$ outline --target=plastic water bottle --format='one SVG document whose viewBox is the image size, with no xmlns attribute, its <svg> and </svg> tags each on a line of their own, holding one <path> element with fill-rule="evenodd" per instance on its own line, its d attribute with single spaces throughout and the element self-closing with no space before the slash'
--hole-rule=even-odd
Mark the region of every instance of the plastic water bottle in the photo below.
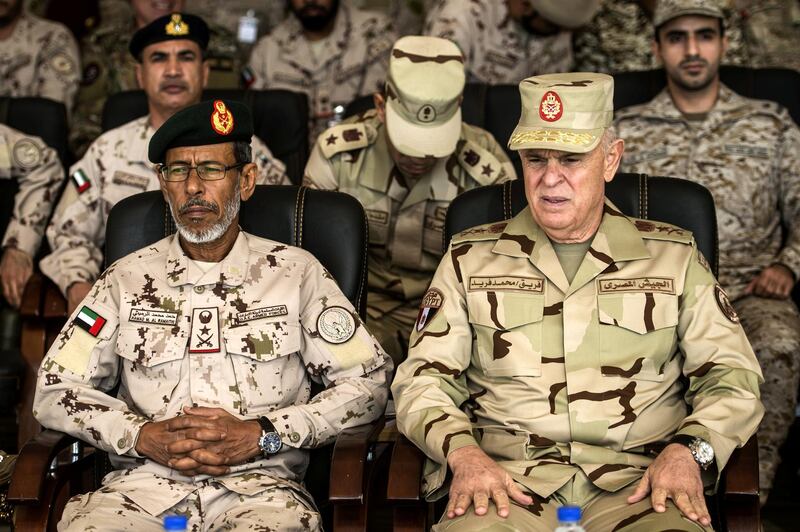
<svg viewBox="0 0 800 532">
<path fill-rule="evenodd" d="M 581 510 L 579 507 L 571 506 L 563 506 L 558 508 L 557 513 L 557 517 L 560 525 L 555 530 L 555 532 L 585 532 L 585 530 L 580 524 L 581 514 Z"/>
<path fill-rule="evenodd" d="M 187 517 L 182 515 L 173 515 L 164 517 L 163 522 L 163 531 L 187 531 L 188 521 Z"/>
</svg>

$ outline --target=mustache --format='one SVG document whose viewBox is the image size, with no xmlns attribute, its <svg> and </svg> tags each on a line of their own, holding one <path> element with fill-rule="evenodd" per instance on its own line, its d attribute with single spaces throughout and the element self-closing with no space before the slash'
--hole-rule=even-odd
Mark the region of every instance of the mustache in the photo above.
<svg viewBox="0 0 800 532">
<path fill-rule="evenodd" d="M 691 63 L 700 63 L 707 66 L 708 65 L 708 61 L 699 56 L 688 56 L 683 60 L 682 60 L 679 66 L 684 66 Z"/>
<path fill-rule="evenodd" d="M 194 207 L 201 207 L 206 208 L 217 214 L 219 213 L 219 207 L 217 204 L 198 198 L 192 198 L 178 208 L 178 215 L 183 215 L 190 209 Z"/>
<path fill-rule="evenodd" d="M 172 86 L 176 86 L 183 89 L 188 89 L 188 84 L 184 81 L 175 79 L 171 80 L 164 81 L 159 84 L 159 90 L 163 90 L 167 87 Z"/>
</svg>

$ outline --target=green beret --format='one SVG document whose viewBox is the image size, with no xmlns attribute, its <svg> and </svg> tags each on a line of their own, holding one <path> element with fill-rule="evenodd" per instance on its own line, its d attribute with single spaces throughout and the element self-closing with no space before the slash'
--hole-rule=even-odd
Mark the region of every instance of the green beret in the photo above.
<svg viewBox="0 0 800 532">
<path fill-rule="evenodd" d="M 204 52 L 207 47 L 210 36 L 209 28 L 203 19 L 194 15 L 182 13 L 173 13 L 159 18 L 135 32 L 129 44 L 129 50 L 133 57 L 138 60 L 143 49 L 152 44 L 170 40 L 190 40 L 196 42 Z"/>
<path fill-rule="evenodd" d="M 154 134 L 149 143 L 148 156 L 152 163 L 164 163 L 167 150 L 176 147 L 209 145 L 240 141 L 250 143 L 253 135 L 253 122 L 251 112 L 245 104 L 237 101 L 216 99 L 201 102 L 179 111 L 167 120 Z"/>
</svg>

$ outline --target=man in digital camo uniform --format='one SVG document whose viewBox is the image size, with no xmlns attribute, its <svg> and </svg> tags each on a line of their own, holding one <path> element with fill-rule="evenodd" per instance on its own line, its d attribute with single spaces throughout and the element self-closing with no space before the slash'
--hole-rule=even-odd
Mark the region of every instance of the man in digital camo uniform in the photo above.
<svg viewBox="0 0 800 532">
<path fill-rule="evenodd" d="M 138 89 L 136 70 L 137 60 L 129 54 L 130 41 L 135 33 L 158 18 L 171 14 L 184 11 L 184 4 L 191 4 L 192 0 L 170 0 L 159 2 L 148 0 L 124 0 L 130 3 L 133 10 L 132 16 L 100 26 L 82 41 L 82 52 L 83 74 L 76 102 L 75 120 L 70 132 L 70 145 L 78 157 L 82 156 L 91 144 L 102 133 L 101 122 L 103 108 L 109 96 L 120 92 Z M 234 89 L 240 86 L 243 63 L 238 54 L 236 35 L 213 22 L 209 26 L 210 38 L 204 56 L 209 66 L 208 88 L 225 88 Z"/>
<path fill-rule="evenodd" d="M 56 196 L 64 179 L 64 171 L 56 152 L 39 138 L 26 135 L 5 125 L 0 124 L 0 179 L 18 181 L 18 191 L 15 197 L 12 215 L 2 240 L 2 259 L 0 263 L 0 276 L 3 298 L 14 307 L 19 307 L 25 286 L 33 271 L 33 259 L 37 254 L 45 229 L 46 224 L 52 212 Z"/>
<path fill-rule="evenodd" d="M 269 34 L 261 39 L 252 51 L 249 66 L 254 77 L 251 89 L 284 89 L 307 94 L 309 101 L 309 111 L 311 115 L 311 143 L 327 126 L 329 120 L 336 119 L 335 107 L 346 105 L 356 98 L 381 90 L 385 79 L 389 50 L 397 37 L 388 18 L 380 13 L 356 9 L 346 0 L 290 0 L 290 15 Z"/>
<path fill-rule="evenodd" d="M 103 134 L 70 170 L 71 183 L 67 185 L 46 233 L 53 253 L 41 259 L 41 271 L 55 282 L 67 299 L 70 313 L 85 295 L 102 270 L 102 250 L 108 213 L 117 202 L 136 193 L 159 189 L 159 184 L 154 167 L 147 159 L 147 145 L 154 132 L 175 112 L 199 101 L 210 70 L 202 56 L 209 39 L 208 28 L 199 17 L 177 13 L 157 19 L 137 32 L 130 44 L 130 54 L 138 59 L 137 77 L 148 98 L 149 114 Z M 252 158 L 258 169 L 257 180 L 258 184 L 290 184 L 283 165 L 256 136 L 252 138 Z"/>
<path fill-rule="evenodd" d="M 510 220 L 472 228 L 455 236 L 424 297 L 406 361 L 399 367 L 391 390 L 396 403 L 398 428 L 427 454 L 424 494 L 430 498 L 445 496 L 447 469 L 452 471 L 447 510 L 435 531 L 509 530 L 550 531 L 556 527 L 556 507 L 566 504 L 581 506 L 586 530 L 704 530 L 711 524 L 702 492 L 712 490 L 733 449 L 744 444 L 755 431 L 764 410 L 758 398 L 761 372 L 737 316 L 689 232 L 664 223 L 628 218 L 604 197 L 605 182 L 613 180 L 625 145 L 610 132 L 613 108 L 613 78 L 603 74 L 575 73 L 535 76 L 521 81 L 522 117 L 508 144 L 521 154 L 528 207 Z"/>
<path fill-rule="evenodd" d="M 72 110 L 80 78 L 80 63 L 77 44 L 67 28 L 60 24 L 37 17 L 27 12 L 23 5 L 23 0 L 9 0 L 0 4 L 0 96 L 21 97 L 39 97 L 51 99 L 63 103 L 69 114 Z"/>
<path fill-rule="evenodd" d="M 599 0 L 572 0 L 568 1 L 534 0 L 441 0 L 426 16 L 425 34 L 449 39 L 455 42 L 464 54 L 468 81 L 494 84 L 515 84 L 525 77 L 541 73 L 570 71 L 573 65 L 571 28 L 576 28 L 590 21 L 599 4 Z"/>
<path fill-rule="evenodd" d="M 654 16 L 657 32 L 656 52 L 667 73 L 668 86 L 649 103 L 624 110 L 617 114 L 616 127 L 628 147 L 622 164 L 626 171 L 681 177 L 705 185 L 715 198 L 719 235 L 719 278 L 732 300 L 761 366 L 766 382 L 761 393 L 766 412 L 759 430 L 760 489 L 765 502 L 780 460 L 779 451 L 794 420 L 800 370 L 800 314 L 789 296 L 800 271 L 800 132 L 785 109 L 774 103 L 743 98 L 719 82 L 718 67 L 726 46 L 721 31 L 721 13 L 716 4 L 708 0 L 662 0 Z"/>
<path fill-rule="evenodd" d="M 462 123 L 460 106 L 465 77 L 463 59 L 453 42 L 433 37 L 410 36 L 399 39 L 393 48 L 385 90 L 375 96 L 376 109 L 325 131 L 318 139 L 305 170 L 304 184 L 314 188 L 340 190 L 358 198 L 366 210 L 370 228 L 368 313 L 370 328 L 396 362 L 403 359 L 420 300 L 442 254 L 442 236 L 445 214 L 450 203 L 460 192 L 480 186 L 515 179 L 515 171 L 503 149 L 487 131 Z"/>
<path fill-rule="evenodd" d="M 332 442 L 342 429 L 371 422 L 384 411 L 392 363 L 360 321 L 354 308 L 322 265 L 307 251 L 247 234 L 238 228 L 239 205 L 253 194 L 258 169 L 250 162 L 243 165 L 236 153 L 249 150 L 253 121 L 244 103 L 218 100 L 200 103 L 173 115 L 154 135 L 148 148 L 149 161 L 160 164 L 160 182 L 179 232 L 119 260 L 102 275 L 49 350 L 39 372 L 33 413 L 43 426 L 70 433 L 108 452 L 115 470 L 104 478 L 101 490 L 75 497 L 66 505 L 59 530 L 161 530 L 164 515 L 185 515 L 191 530 L 269 530 L 292 531 L 321 530 L 321 520 L 312 499 L 302 484 L 310 449 Z M 310 398 L 311 380 L 326 388 Z M 107 394 L 121 376 L 117 397 Z"/>
</svg>

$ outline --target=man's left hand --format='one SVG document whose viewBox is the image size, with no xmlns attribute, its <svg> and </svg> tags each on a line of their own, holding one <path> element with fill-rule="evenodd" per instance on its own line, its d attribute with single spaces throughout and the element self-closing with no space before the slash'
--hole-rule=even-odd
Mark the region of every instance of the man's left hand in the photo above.
<svg viewBox="0 0 800 532">
<path fill-rule="evenodd" d="M 179 418 L 184 424 L 184 429 L 191 428 L 193 419 L 203 420 L 202 426 L 205 427 L 208 421 L 212 421 L 225 436 L 221 441 L 196 444 L 192 447 L 179 448 L 172 449 L 176 452 L 185 452 L 188 456 L 170 462 L 170 466 L 176 468 L 194 468 L 191 462 L 201 465 L 236 465 L 242 463 L 261 452 L 258 446 L 258 440 L 261 435 L 261 428 L 257 421 L 242 421 L 221 408 L 196 407 L 185 407 L 183 412 L 187 415 Z M 183 445 L 192 445 L 188 440 Z"/>
<path fill-rule="evenodd" d="M 650 493 L 651 505 L 656 512 L 661 513 L 666 512 L 666 499 L 670 497 L 685 517 L 704 526 L 710 526 L 711 520 L 706 506 L 699 466 L 695 461 L 690 450 L 685 446 L 678 444 L 670 444 L 663 450 L 648 468 L 633 494 L 626 500 L 629 504 L 641 501 Z"/>
<path fill-rule="evenodd" d="M 752 294 L 763 297 L 779 299 L 784 299 L 789 296 L 795 283 L 793 273 L 785 266 L 781 264 L 773 264 L 766 268 L 748 284 L 745 290 L 745 294 Z"/>
<path fill-rule="evenodd" d="M 15 308 L 19 308 L 26 283 L 31 276 L 33 271 L 33 266 L 31 257 L 25 252 L 8 246 L 4 251 L 0 263 L 0 279 L 2 279 L 2 285 L 3 295 L 8 303 Z"/>
</svg>

